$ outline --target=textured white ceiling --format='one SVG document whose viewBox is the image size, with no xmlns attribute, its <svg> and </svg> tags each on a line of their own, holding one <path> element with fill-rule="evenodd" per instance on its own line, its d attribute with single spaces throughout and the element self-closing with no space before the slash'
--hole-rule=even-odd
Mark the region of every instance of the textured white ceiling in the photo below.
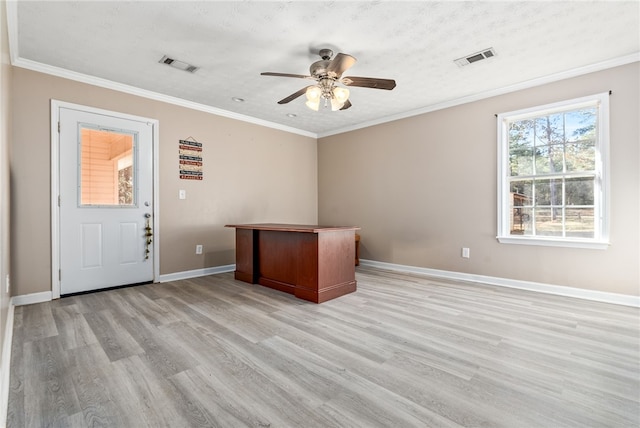
<svg viewBox="0 0 640 428">
<path fill-rule="evenodd" d="M 9 1 L 9 18 L 17 16 L 13 34 L 16 63 L 40 63 L 120 83 L 321 135 L 390 118 L 537 79 L 640 53 L 640 3 L 611 1 L 473 2 L 330 1 L 243 2 L 137 1 Z M 326 47 L 355 56 L 359 61 L 343 75 L 390 78 L 398 82 L 393 91 L 351 87 L 351 109 L 343 111 L 312 111 L 304 106 L 304 96 L 282 106 L 275 102 L 309 84 L 308 80 L 260 76 L 262 71 L 308 74 L 308 66 L 319 58 L 316 51 Z M 457 67 L 452 60 L 492 46 L 498 56 L 464 67 Z M 164 54 L 201 67 L 194 75 L 157 63 Z M 233 97 L 245 98 L 245 103 L 234 102 Z"/>
</svg>

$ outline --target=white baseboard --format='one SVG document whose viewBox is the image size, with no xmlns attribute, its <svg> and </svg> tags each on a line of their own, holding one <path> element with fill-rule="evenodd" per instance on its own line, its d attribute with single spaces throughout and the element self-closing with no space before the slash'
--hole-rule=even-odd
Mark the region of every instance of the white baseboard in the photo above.
<svg viewBox="0 0 640 428">
<path fill-rule="evenodd" d="M 14 317 L 14 310 L 13 297 L 9 303 L 6 323 L 2 346 L 2 364 L 0 368 L 0 427 L 6 427 L 8 407 L 8 399 L 10 383 L 10 367 L 12 344 Z"/>
<path fill-rule="evenodd" d="M 234 264 L 220 266 L 207 268 L 206 268 L 161 275 L 157 279 L 158 282 L 166 282 L 192 278 L 227 272 L 231 272 L 235 270 L 236 265 Z"/>
<path fill-rule="evenodd" d="M 571 287 L 510 279 L 426 268 L 361 259 L 360 265 L 383 269 L 430 276 L 481 283 L 512 288 L 558 295 L 634 307 L 640 307 L 640 297 Z M 157 282 L 166 282 L 192 278 L 234 271 L 236 264 L 227 265 L 161 275 L 157 278 Z M 48 291 L 12 297 L 11 304 L 17 306 L 52 301 L 52 292 Z"/>
<path fill-rule="evenodd" d="M 634 307 L 640 307 L 640 297 L 636 296 L 582 289 L 571 287 L 494 277 L 441 270 L 381 262 L 371 260 L 361 259 L 359 264 L 366 266 L 389 270 L 411 273 L 444 278 L 448 279 L 468 281 L 519 289 L 582 299 L 615 304 Z"/>
<path fill-rule="evenodd" d="M 194 270 L 161 275 L 157 278 L 156 282 L 166 282 L 203 276 L 233 271 L 235 270 L 235 264 L 227 265 Z M 11 298 L 13 305 L 18 306 L 46 302 L 52 300 L 52 291 L 47 291 L 23 295 L 15 296 Z"/>
<path fill-rule="evenodd" d="M 45 292 L 41 292 L 23 295 L 15 296 L 11 298 L 11 302 L 16 306 L 20 306 L 51 301 L 52 299 L 52 291 L 47 291 Z"/>
</svg>

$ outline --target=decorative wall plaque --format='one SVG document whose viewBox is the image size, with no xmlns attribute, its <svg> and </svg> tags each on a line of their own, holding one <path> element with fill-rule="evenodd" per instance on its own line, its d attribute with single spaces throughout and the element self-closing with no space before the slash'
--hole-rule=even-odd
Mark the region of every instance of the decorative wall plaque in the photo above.
<svg viewBox="0 0 640 428">
<path fill-rule="evenodd" d="M 202 180 L 203 176 L 202 165 L 203 167 L 202 152 L 202 144 L 189 137 L 189 139 L 183 140 L 179 140 L 179 179 L 196 180 Z"/>
</svg>

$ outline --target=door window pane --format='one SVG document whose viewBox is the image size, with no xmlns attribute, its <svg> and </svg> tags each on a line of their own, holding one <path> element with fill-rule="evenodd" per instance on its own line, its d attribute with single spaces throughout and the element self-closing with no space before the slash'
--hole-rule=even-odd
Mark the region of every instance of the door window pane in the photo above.
<svg viewBox="0 0 640 428">
<path fill-rule="evenodd" d="M 131 206 L 135 204 L 135 172 L 134 163 L 135 135 L 124 132 L 110 131 L 96 129 L 86 126 L 80 126 L 80 186 L 79 197 L 81 206 L 96 205 Z"/>
</svg>

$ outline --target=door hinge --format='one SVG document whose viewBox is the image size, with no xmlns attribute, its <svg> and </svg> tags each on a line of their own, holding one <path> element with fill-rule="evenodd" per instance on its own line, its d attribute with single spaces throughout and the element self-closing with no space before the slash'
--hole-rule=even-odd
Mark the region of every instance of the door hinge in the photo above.
<svg viewBox="0 0 640 428">
<path fill-rule="evenodd" d="M 60 121 L 58 121 L 58 133 L 60 133 L 61 128 Z"/>
<path fill-rule="evenodd" d="M 59 281 L 61 281 L 61 269 L 59 269 Z"/>
<path fill-rule="evenodd" d="M 61 197 L 59 194 L 58 199 L 58 207 L 62 206 L 61 205 Z"/>
</svg>

